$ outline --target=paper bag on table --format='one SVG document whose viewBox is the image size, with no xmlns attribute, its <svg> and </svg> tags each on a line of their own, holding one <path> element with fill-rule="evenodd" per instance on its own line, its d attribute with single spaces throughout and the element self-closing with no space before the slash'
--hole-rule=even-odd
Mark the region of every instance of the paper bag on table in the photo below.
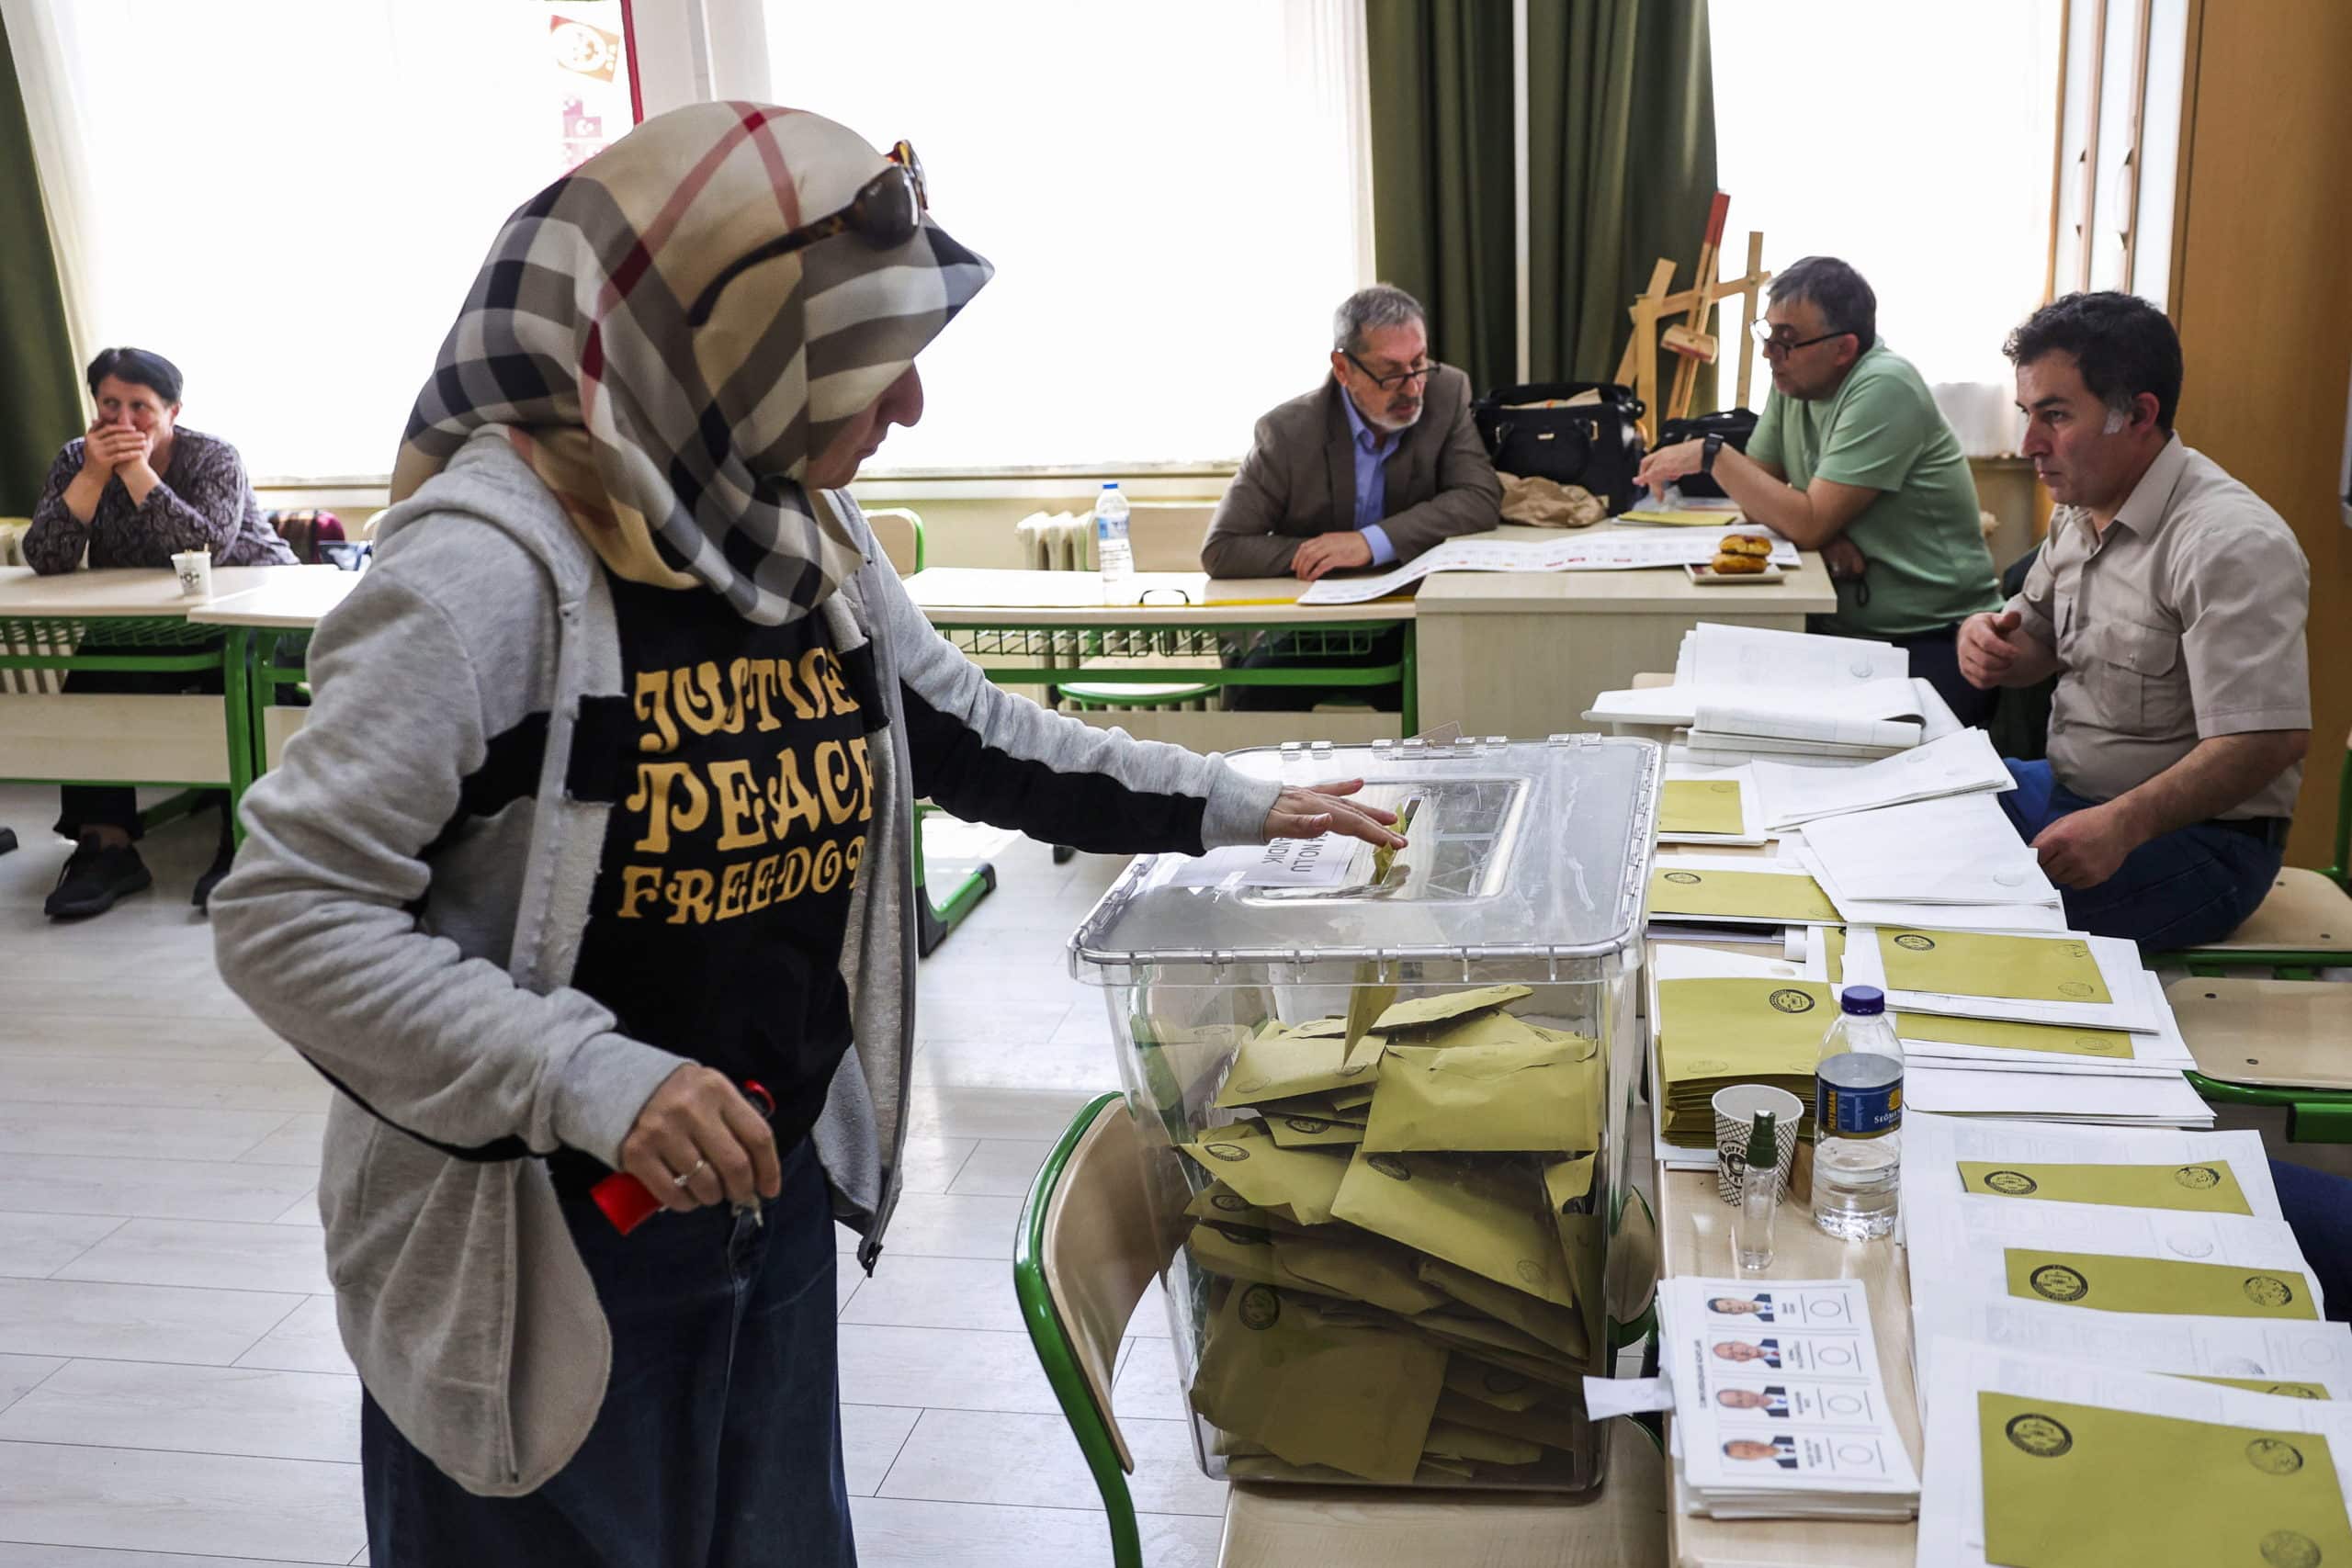
<svg viewBox="0 0 2352 1568">
<path fill-rule="evenodd" d="M 1539 1037 L 1529 1043 L 1447 1046 L 1390 1046 L 1384 1055 L 1363 1145 L 1370 1152 L 1574 1151 L 1592 1149 L 1599 1142 L 1600 1080 L 1597 1054 L 1573 1058 L 1567 1044 Z"/>
<path fill-rule="evenodd" d="M 1179 1145 L 1182 1152 L 1250 1203 L 1266 1209 L 1286 1209 L 1303 1225 L 1328 1224 L 1332 1215 L 1331 1205 L 1349 1162 L 1340 1155 L 1311 1149 L 1283 1149 L 1255 1124 L 1241 1123 L 1210 1130 L 1198 1143 Z"/>
<path fill-rule="evenodd" d="M 2211 1568 L 2218 1563 L 2305 1568 L 2352 1562 L 2352 1525 L 2328 1440 L 2324 1435 L 2244 1427 L 1984 1391 L 1977 1393 L 1985 1560 L 2023 1568 Z"/>
<path fill-rule="evenodd" d="M 1399 1485 L 1414 1478 L 1442 1382 L 1446 1351 L 1410 1331 L 1329 1319 L 1313 1300 L 1259 1284 L 1232 1287 L 1209 1325 L 1192 1393 L 1193 1407 L 1225 1431 L 1261 1444 L 1288 1464 L 1326 1464 L 1369 1481 Z"/>
<path fill-rule="evenodd" d="M 1373 1154 L 1361 1150 L 1351 1159 L 1329 1211 L 1332 1215 L 1476 1273 L 1566 1307 L 1574 1304 L 1566 1262 L 1560 1254 L 1557 1234 L 1548 1222 L 1540 1183 L 1532 1172 L 1483 1168 L 1430 1155 Z"/>
</svg>

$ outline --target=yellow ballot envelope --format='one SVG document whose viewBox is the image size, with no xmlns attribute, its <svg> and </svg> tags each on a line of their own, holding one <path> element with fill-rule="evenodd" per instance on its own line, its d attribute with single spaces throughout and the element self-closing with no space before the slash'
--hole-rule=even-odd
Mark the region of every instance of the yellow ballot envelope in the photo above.
<svg viewBox="0 0 2352 1568">
<path fill-rule="evenodd" d="M 1957 1161 L 1965 1191 L 1997 1197 L 2153 1209 L 2251 1215 L 2252 1209 L 2227 1160 L 2218 1159 L 2200 1163 L 2150 1165 Z"/>
<path fill-rule="evenodd" d="M 1331 1205 L 1349 1164 L 1340 1154 L 1311 1149 L 1283 1149 L 1256 1126 L 1244 1123 L 1210 1130 L 1199 1142 L 1178 1146 L 1204 1169 L 1257 1207 L 1287 1210 L 1303 1224 L 1321 1224 L 1332 1218 Z"/>
<path fill-rule="evenodd" d="M 1532 995 L 1531 987 L 1517 985 L 1500 985 L 1440 993 L 1392 1004 L 1379 1014 L 1373 1027 L 1385 1034 L 1421 1028 L 1499 1007 Z"/>
<path fill-rule="evenodd" d="M 2313 1400 L 2332 1400 L 2335 1396 L 2325 1385 L 2315 1382 L 2259 1378 L 2229 1377 L 2199 1374 L 2165 1373 L 2159 1374 L 2278 1396 Z"/>
<path fill-rule="evenodd" d="M 1828 986 L 1822 982 L 1740 977 L 1661 979 L 1657 988 L 1658 1016 L 1655 1022 L 1664 1097 L 1662 1119 L 1668 1142 L 1682 1146 L 1709 1147 L 1715 1141 L 1712 1096 L 1726 1085 L 1753 1082 L 1782 1089 L 1811 1103 L 1813 1068 L 1823 1035 L 1838 1011 Z"/>
<path fill-rule="evenodd" d="M 1407 1316 L 1450 1304 L 1447 1294 L 1419 1279 L 1414 1256 L 1372 1237 L 1347 1232 L 1345 1227 L 1327 1226 L 1311 1235 L 1287 1234 L 1273 1236 L 1274 1250 L 1284 1269 L 1326 1292 L 1337 1293 Z"/>
<path fill-rule="evenodd" d="M 1575 1059 L 1568 1045 L 1537 1037 L 1528 1043 L 1447 1046 L 1389 1046 L 1380 1060 L 1375 1095 L 1361 1142 L 1371 1152 L 1460 1151 L 1582 1151 L 1598 1146 L 1600 1086 L 1598 1058 L 1589 1052 Z"/>
<path fill-rule="evenodd" d="M 2324 1436 L 2237 1427 L 1991 1392 L 1976 1394 L 1983 1476 L 1984 1556 L 1989 1562 L 2032 1568 L 2312 1568 L 2352 1562 L 2352 1526 L 2327 1439 Z"/>
<path fill-rule="evenodd" d="M 1770 923 L 1835 922 L 1838 918 L 1834 905 L 1812 875 L 1798 874 L 1694 869 L 1666 861 L 1652 871 L 1648 894 L 1650 917 L 1704 916 Z"/>
<path fill-rule="evenodd" d="M 1213 1104 L 1226 1109 L 1326 1092 L 1349 1086 L 1370 1069 L 1348 1066 L 1346 1048 L 1340 1039 L 1287 1034 L 1249 1039 L 1238 1047 L 1229 1072 Z"/>
<path fill-rule="evenodd" d="M 1581 1314 L 1437 1258 L 1423 1257 L 1419 1261 L 1419 1278 L 1453 1300 L 1487 1315 L 1523 1337 L 1484 1337 L 1483 1342 L 1528 1354 L 1565 1356 L 1579 1363 L 1589 1354 L 1589 1342 Z M 1463 1337 L 1482 1338 L 1479 1331 L 1463 1328 L 1448 1321 Z"/>
<path fill-rule="evenodd" d="M 2089 945 L 2078 940 L 2055 936 L 2001 935 L 1979 932 L 1881 928 L 1878 940 L 1887 985 L 1892 989 L 2051 1002 L 2110 1003 L 2114 1000 Z"/>
<path fill-rule="evenodd" d="M 1351 1160 L 1330 1209 L 1332 1215 L 1476 1273 L 1565 1307 L 1576 1305 L 1567 1267 L 1538 1180 L 1532 1172 L 1507 1170 L 1434 1155 L 1359 1152 Z"/>
<path fill-rule="evenodd" d="M 1183 1213 L 1190 1217 L 1266 1230 L 1298 1230 L 1303 1228 L 1287 1208 L 1263 1208 L 1251 1203 L 1222 1180 L 1214 1181 L 1192 1197 Z"/>
<path fill-rule="evenodd" d="M 1733 778 L 1707 780 L 1670 780 L 1664 783 L 1657 827 L 1662 833 L 1741 835 L 1745 827 L 1739 784 Z"/>
<path fill-rule="evenodd" d="M 1184 1243 L 1195 1266 L 1231 1280 L 1275 1285 L 1312 1294 L 1351 1299 L 1349 1293 L 1295 1274 L 1285 1266 L 1274 1242 L 1276 1233 L 1216 1221 L 1205 1221 L 1194 1226 Z"/>
<path fill-rule="evenodd" d="M 1363 1143 L 1364 1130 L 1363 1124 L 1334 1120 L 1325 1116 L 1293 1113 L 1279 1106 L 1268 1109 L 1264 1122 L 1274 1141 L 1283 1147 L 1343 1147 Z"/>
<path fill-rule="evenodd" d="M 1442 1383 L 1447 1351 L 1416 1333 L 1332 1315 L 1310 1299 L 1261 1284 L 1234 1285 L 1209 1325 L 1191 1396 L 1195 1408 L 1216 1427 L 1262 1446 L 1287 1463 L 1328 1465 L 1372 1482 L 1402 1484 L 1415 1476 Z"/>
<path fill-rule="evenodd" d="M 1468 1398 L 1507 1412 L 1524 1412 L 1556 1398 L 1557 1390 L 1536 1380 L 1466 1352 L 1456 1352 L 1450 1357 L 1443 1383 L 1448 1394 Z"/>
<path fill-rule="evenodd" d="M 2301 1270 L 2283 1267 L 2259 1267 L 2098 1254 L 2004 1248 L 2004 1266 L 2007 1294 L 2018 1299 L 2128 1313 L 2319 1320 L 2312 1282 Z"/>
<path fill-rule="evenodd" d="M 2061 1053 L 2128 1060 L 2135 1058 L 2132 1036 L 2127 1031 L 2053 1024 L 1897 1012 L 1894 1016 L 1894 1029 L 1901 1039 L 2032 1052 Z"/>
</svg>

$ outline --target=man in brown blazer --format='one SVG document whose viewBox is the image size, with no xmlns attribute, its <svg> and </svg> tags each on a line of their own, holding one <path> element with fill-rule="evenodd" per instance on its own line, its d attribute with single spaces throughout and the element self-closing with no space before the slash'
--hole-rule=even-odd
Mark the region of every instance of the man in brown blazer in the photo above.
<svg viewBox="0 0 2352 1568">
<path fill-rule="evenodd" d="M 1380 284 L 1350 297 L 1335 312 L 1331 378 L 1318 389 L 1277 407 L 1257 423 L 1252 446 L 1214 515 L 1201 558 L 1212 577 L 1241 578 L 1290 575 L 1309 582 L 1331 570 L 1408 561 L 1444 539 L 1497 526 L 1501 489 L 1470 415 L 1471 390 L 1464 373 L 1430 360 L 1424 311 L 1409 293 Z"/>
</svg>

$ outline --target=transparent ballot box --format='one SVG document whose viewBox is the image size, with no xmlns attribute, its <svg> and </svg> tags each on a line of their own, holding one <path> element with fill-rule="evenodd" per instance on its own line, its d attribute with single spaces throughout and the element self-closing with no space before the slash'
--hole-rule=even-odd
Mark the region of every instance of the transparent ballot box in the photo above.
<svg viewBox="0 0 2352 1568">
<path fill-rule="evenodd" d="M 1606 1443 L 1584 1414 L 1580 1379 L 1611 1371 L 1610 1240 L 1626 1200 L 1623 1133 L 1640 1067 L 1633 999 L 1662 763 L 1657 745 L 1633 739 L 1568 736 L 1536 741 L 1289 746 L 1233 753 L 1234 766 L 1291 786 L 1362 776 L 1370 800 L 1409 814 L 1408 849 L 1391 853 L 1339 839 L 1136 860 L 1072 938 L 1072 972 L 1104 989 L 1141 1145 L 1178 1365 L 1202 1467 L 1214 1478 L 1582 1490 L 1601 1483 Z M 1620 1309 L 1645 1293 L 1628 1280 Z"/>
</svg>

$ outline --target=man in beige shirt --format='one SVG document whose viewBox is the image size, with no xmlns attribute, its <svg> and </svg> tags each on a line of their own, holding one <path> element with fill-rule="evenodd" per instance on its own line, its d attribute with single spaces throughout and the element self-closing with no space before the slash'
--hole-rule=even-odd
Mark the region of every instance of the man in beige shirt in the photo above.
<svg viewBox="0 0 2352 1568">
<path fill-rule="evenodd" d="M 2156 952 L 2223 939 L 2260 903 L 2278 874 L 2309 739 L 2308 565 L 2291 530 L 2274 510 L 2172 431 L 2183 370 L 2178 339 L 2165 314 L 2139 298 L 2109 292 L 2069 296 L 2041 309 L 2007 344 L 2029 430 L 2021 447 L 2060 506 L 2022 592 L 2003 609 L 1964 622 L 1958 647 L 1962 674 L 1979 687 L 2030 685 L 2057 673 L 2046 762 L 2008 762 L 2018 787 L 2002 804 L 2062 890 L 2070 924 L 2080 931 L 2132 938 Z"/>
</svg>

